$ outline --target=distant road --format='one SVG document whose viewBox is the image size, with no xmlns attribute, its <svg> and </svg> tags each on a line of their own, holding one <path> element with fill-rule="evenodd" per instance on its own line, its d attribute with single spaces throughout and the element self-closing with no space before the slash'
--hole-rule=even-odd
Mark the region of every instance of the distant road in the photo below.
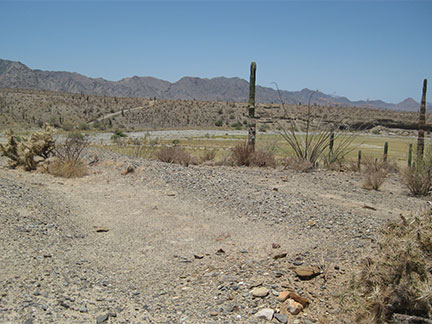
<svg viewBox="0 0 432 324">
<path fill-rule="evenodd" d="M 139 110 L 146 108 L 148 108 L 154 106 L 155 102 L 154 100 L 151 100 L 147 106 L 143 106 L 126 109 L 123 109 L 119 111 L 112 113 L 107 114 L 92 121 L 88 122 L 88 125 L 92 125 L 93 124 L 97 121 L 99 122 L 103 120 L 108 119 L 112 117 L 120 115 L 120 114 L 129 112 Z"/>
</svg>

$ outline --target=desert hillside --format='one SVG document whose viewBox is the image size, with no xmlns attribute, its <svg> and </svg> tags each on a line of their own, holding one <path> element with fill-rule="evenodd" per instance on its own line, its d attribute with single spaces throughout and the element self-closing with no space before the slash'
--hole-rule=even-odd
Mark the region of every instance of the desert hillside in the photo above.
<svg viewBox="0 0 432 324">
<path fill-rule="evenodd" d="M 0 127 L 32 128 L 38 127 L 47 122 L 54 126 L 67 130 L 80 129 L 112 130 L 118 128 L 126 130 L 152 129 L 159 128 L 216 127 L 230 127 L 240 129 L 246 129 L 247 117 L 247 103 L 218 101 L 177 100 L 112 97 L 45 91 L 0 88 Z M 367 130 L 377 126 L 401 129 L 417 129 L 418 113 L 413 113 L 374 109 L 346 107 L 329 107 L 317 105 L 312 105 L 310 111 L 311 120 L 313 125 L 321 125 L 334 124 L 338 127 Z M 279 128 L 279 124 L 293 119 L 300 121 L 306 121 L 308 114 L 308 105 L 257 104 L 258 129 L 262 131 Z M 426 117 L 430 128 L 430 113 Z"/>
</svg>

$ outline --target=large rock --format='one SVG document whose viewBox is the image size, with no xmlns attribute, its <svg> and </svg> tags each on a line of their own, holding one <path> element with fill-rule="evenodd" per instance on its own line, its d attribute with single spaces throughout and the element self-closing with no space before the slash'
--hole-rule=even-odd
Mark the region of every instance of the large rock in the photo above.
<svg viewBox="0 0 432 324">
<path fill-rule="evenodd" d="M 432 324 L 432 320 L 430 319 L 414 316 L 407 315 L 401 314 L 393 314 L 390 324 Z"/>
</svg>

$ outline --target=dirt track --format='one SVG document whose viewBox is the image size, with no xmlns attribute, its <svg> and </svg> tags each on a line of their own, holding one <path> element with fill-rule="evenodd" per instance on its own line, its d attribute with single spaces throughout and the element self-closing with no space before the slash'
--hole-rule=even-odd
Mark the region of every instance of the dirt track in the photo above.
<svg viewBox="0 0 432 324">
<path fill-rule="evenodd" d="M 361 189 L 359 175 L 325 171 L 304 174 L 291 171 L 202 166 L 185 167 L 150 161 L 139 161 L 116 155 L 99 152 L 101 163 L 90 168 L 90 175 L 80 179 L 60 179 L 48 175 L 1 169 L 0 227 L 2 256 L 0 262 L 4 265 L 0 271 L 0 323 L 22 323 L 32 317 L 34 323 L 89 323 L 104 315 L 112 323 L 249 323 L 260 322 L 253 315 L 262 305 L 276 309 L 281 306 L 274 295 L 288 287 L 311 300 L 311 306 L 298 316 L 291 316 L 288 323 L 292 323 L 295 318 L 323 323 L 343 322 L 344 312 L 332 299 L 364 248 L 371 245 L 375 238 L 377 229 L 386 220 L 421 208 L 423 201 L 409 197 L 396 178 L 390 177 L 379 193 Z M 318 265 L 326 273 L 310 281 L 298 281 L 292 270 L 294 264 Z M 268 297 L 255 299 L 250 294 L 251 288 L 259 283 L 272 291 Z M 137 166 L 136 172 L 126 175 L 120 173 L 129 163 Z M 286 257 L 275 260 L 273 256 L 286 252 Z M 272 243 L 280 244 L 281 248 L 273 249 Z"/>
</svg>

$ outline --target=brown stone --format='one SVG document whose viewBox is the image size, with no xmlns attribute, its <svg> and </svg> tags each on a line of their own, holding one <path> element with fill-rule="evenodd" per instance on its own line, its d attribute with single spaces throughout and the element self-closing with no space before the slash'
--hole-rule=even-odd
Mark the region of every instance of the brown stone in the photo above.
<svg viewBox="0 0 432 324">
<path fill-rule="evenodd" d="M 296 294 L 293 292 L 289 292 L 288 297 L 294 300 L 299 303 L 304 307 L 305 307 L 310 303 L 309 300 Z"/>
<path fill-rule="evenodd" d="M 301 266 L 296 268 L 295 267 L 294 271 L 299 278 L 303 280 L 309 280 L 322 273 L 318 267 L 305 266 Z"/>
<path fill-rule="evenodd" d="M 289 314 L 296 315 L 300 313 L 303 309 L 303 306 L 299 303 L 297 302 L 292 299 L 288 299 L 281 305 L 280 309 L 280 313 L 283 314 Z"/>
<path fill-rule="evenodd" d="M 278 297 L 278 301 L 282 302 L 286 301 L 289 297 L 290 292 L 288 291 L 283 291 L 281 292 L 280 292 Z"/>
</svg>

